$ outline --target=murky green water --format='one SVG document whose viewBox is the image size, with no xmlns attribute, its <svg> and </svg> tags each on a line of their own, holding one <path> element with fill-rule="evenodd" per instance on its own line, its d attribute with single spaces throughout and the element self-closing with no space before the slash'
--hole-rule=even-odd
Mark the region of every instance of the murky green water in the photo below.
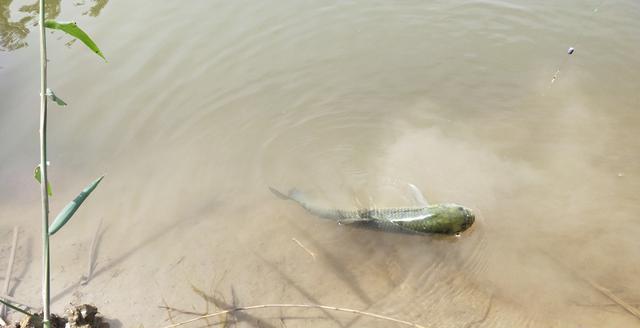
<svg viewBox="0 0 640 328">
<path fill-rule="evenodd" d="M 52 239 L 54 311 L 71 301 L 93 302 L 125 326 L 155 327 L 170 323 L 162 304 L 199 313 L 217 309 L 192 290 L 192 285 L 226 304 L 248 305 L 268 303 L 316 303 L 376 312 L 433 327 L 635 327 L 640 321 L 598 290 L 603 287 L 631 306 L 640 307 L 640 219 L 640 139 L 636 129 L 640 123 L 640 5 L 634 1 L 434 1 L 315 2 L 311 1 L 215 1 L 167 2 L 87 1 L 51 9 L 62 20 L 75 20 L 92 35 L 108 59 L 107 65 L 81 45 L 58 33 L 49 34 L 49 84 L 70 106 L 51 109 L 49 132 L 53 214 L 98 174 L 108 175 L 71 224 Z M 22 228 L 12 295 L 34 305 L 39 303 L 39 190 L 31 175 L 38 160 L 38 39 L 25 1 L 0 1 L 0 241 L 0 269 L 6 266 L 12 226 Z M 269 194 L 268 185 L 285 190 L 295 186 L 322 202 L 338 206 L 408 206 L 407 182 L 418 185 L 430 202 L 455 202 L 474 208 L 479 216 L 473 229 L 459 238 L 417 237 L 351 229 L 312 217 L 292 203 L 284 202 Z M 389 327 L 391 323 L 336 313 L 304 310 L 264 311 L 239 315 L 240 326 L 285 327 Z M 87 270 L 91 241 L 99 221 L 102 225 L 93 277 L 86 286 L 78 283 Z M 175 321 L 191 317 L 172 312 Z"/>
</svg>

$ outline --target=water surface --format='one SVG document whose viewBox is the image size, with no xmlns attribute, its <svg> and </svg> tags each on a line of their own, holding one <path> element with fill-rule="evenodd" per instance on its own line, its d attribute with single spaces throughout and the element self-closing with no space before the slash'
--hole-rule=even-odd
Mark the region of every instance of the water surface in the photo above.
<svg viewBox="0 0 640 328">
<path fill-rule="evenodd" d="M 50 14 L 61 20 L 75 20 L 92 35 L 108 59 L 107 64 L 60 33 L 49 34 L 49 85 L 71 105 L 63 109 L 51 107 L 49 135 L 50 177 L 54 190 L 51 207 L 54 214 L 95 176 L 108 175 L 71 224 L 53 238 L 53 309 L 59 311 L 70 301 L 92 302 L 126 326 L 159 326 L 170 323 L 163 305 L 200 313 L 230 306 L 270 303 L 315 303 L 366 310 L 434 327 L 635 327 L 640 321 L 597 290 L 601 286 L 632 306 L 640 306 L 639 218 L 640 158 L 639 124 L 640 38 L 640 5 L 635 1 L 369 1 L 279 1 L 104 2 L 64 3 Z M 35 305 L 39 300 L 39 190 L 31 175 L 38 160 L 38 41 L 24 1 L 2 1 L 0 76 L 0 267 L 5 268 L 12 226 L 22 228 L 13 296 Z M 276 199 L 266 187 L 299 188 L 318 201 L 336 207 L 411 205 L 406 183 L 418 185 L 430 202 L 456 202 L 477 210 L 476 226 L 459 238 L 416 237 L 345 228 L 307 214 L 293 203 Z M 294 310 L 262 311 L 238 316 L 242 326 L 389 327 L 389 323 L 328 312 Z M 93 277 L 86 286 L 78 283 L 87 270 L 91 241 L 99 221 L 102 225 Z M 173 311 L 173 321 L 190 318 Z M 194 288 L 210 296 L 206 301 Z"/>
</svg>

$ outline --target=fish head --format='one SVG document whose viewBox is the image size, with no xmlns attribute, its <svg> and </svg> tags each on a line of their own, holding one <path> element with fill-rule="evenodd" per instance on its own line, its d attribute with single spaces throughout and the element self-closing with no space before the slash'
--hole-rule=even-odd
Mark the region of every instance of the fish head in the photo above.
<svg viewBox="0 0 640 328">
<path fill-rule="evenodd" d="M 472 210 L 463 206 L 455 204 L 442 204 L 444 205 L 439 205 L 434 208 L 434 215 L 432 219 L 435 226 L 437 226 L 438 232 L 448 234 L 460 234 L 471 227 L 475 221 L 475 216 Z"/>
<path fill-rule="evenodd" d="M 460 232 L 464 231 L 471 227 L 475 221 L 475 216 L 472 210 L 468 208 L 464 207 L 461 206 L 461 209 L 463 218 L 462 222 L 460 226 L 461 227 L 461 231 Z"/>
</svg>

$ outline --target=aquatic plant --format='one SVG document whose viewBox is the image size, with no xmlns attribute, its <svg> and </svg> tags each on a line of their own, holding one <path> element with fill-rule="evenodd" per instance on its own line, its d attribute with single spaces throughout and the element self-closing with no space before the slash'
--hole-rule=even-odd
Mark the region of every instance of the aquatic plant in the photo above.
<svg viewBox="0 0 640 328">
<path fill-rule="evenodd" d="M 40 45 L 40 161 L 34 172 L 34 177 L 41 185 L 42 229 L 43 250 L 42 259 L 43 269 L 42 284 L 42 292 L 43 308 L 42 325 L 47 328 L 51 328 L 50 315 L 50 270 L 49 237 L 53 235 L 63 227 L 69 221 L 76 211 L 97 186 L 103 177 L 97 179 L 91 183 L 73 200 L 66 205 L 56 217 L 49 227 L 49 196 L 52 196 L 52 189 L 48 181 L 47 168 L 47 119 L 48 99 L 61 106 L 67 106 L 66 102 L 59 98 L 52 90 L 47 87 L 47 53 L 45 28 L 59 30 L 74 37 L 82 42 L 95 53 L 106 61 L 105 57 L 92 39 L 74 22 L 62 22 L 54 20 L 45 20 L 45 0 L 39 0 L 39 23 Z M 33 316 L 31 313 L 13 305 L 7 300 L 0 300 L 4 304 L 17 311 Z"/>
</svg>

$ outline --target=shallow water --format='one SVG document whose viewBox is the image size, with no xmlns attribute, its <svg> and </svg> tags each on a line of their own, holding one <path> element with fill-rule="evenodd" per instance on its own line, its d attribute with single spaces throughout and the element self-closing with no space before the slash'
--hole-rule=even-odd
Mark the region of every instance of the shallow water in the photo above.
<svg viewBox="0 0 640 328">
<path fill-rule="evenodd" d="M 71 105 L 62 109 L 51 106 L 49 134 L 50 178 L 54 191 L 51 207 L 53 215 L 95 176 L 108 175 L 68 227 L 53 237 L 53 309 L 59 311 L 70 301 L 92 302 L 126 326 L 159 326 L 170 323 L 163 305 L 202 313 L 233 304 L 314 303 L 366 310 L 434 327 L 602 327 L 635 327 L 640 321 L 597 290 L 604 287 L 631 306 L 640 307 L 640 220 L 640 139 L 638 135 L 640 95 L 640 5 L 634 1 L 449 1 L 343 2 L 261 1 L 125 2 L 87 1 L 81 6 L 63 2 L 58 19 L 75 20 L 92 35 L 108 59 L 107 64 L 60 33 L 49 34 L 49 85 Z M 38 160 L 38 35 L 32 31 L 16 51 L 3 39 L 0 72 L 0 269 L 6 266 L 12 226 L 22 228 L 13 296 L 35 305 L 39 303 L 39 190 L 31 175 Z M 473 228 L 459 238 L 419 237 L 351 229 L 312 217 L 293 203 L 276 199 L 266 187 L 299 188 L 318 201 L 337 207 L 410 205 L 407 182 L 418 185 L 430 202 L 456 202 L 475 209 L 478 218 Z M 337 313 L 306 310 L 264 310 L 237 315 L 241 326 L 388 327 L 391 323 Z M 98 223 L 102 221 L 93 276 L 86 286 L 78 283 L 87 270 L 90 245 Z M 20 19 L 22 1 L 0 1 L 10 23 Z M 216 302 L 207 302 L 194 288 L 215 296 Z M 104 6 L 94 15 L 81 15 L 96 5 Z M 191 317 L 172 311 L 174 321 Z"/>
</svg>

